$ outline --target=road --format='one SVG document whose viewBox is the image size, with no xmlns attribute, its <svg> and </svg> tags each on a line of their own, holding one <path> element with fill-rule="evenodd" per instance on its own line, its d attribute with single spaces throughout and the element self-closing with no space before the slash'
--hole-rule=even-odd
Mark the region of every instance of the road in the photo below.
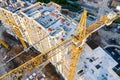
<svg viewBox="0 0 120 80">
<path fill-rule="evenodd" d="M 99 18 L 107 13 L 108 13 L 112 11 L 109 7 L 108 9 L 108 4 L 109 0 L 103 0 L 99 5 L 98 18 Z"/>
</svg>

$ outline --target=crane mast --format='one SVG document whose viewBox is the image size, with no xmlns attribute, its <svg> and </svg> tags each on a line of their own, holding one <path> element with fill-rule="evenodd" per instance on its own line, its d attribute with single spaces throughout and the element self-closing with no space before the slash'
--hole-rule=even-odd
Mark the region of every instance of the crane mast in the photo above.
<svg viewBox="0 0 120 80">
<path fill-rule="evenodd" d="M 93 33 L 102 27 L 106 25 L 108 26 L 109 25 L 115 20 L 119 17 L 120 17 L 119 14 L 118 14 L 114 12 L 111 13 L 107 15 L 102 16 L 99 20 L 88 27 L 86 29 L 86 24 L 87 12 L 85 9 L 81 17 L 81 19 L 79 23 L 77 28 L 78 28 L 75 33 L 75 35 L 74 33 L 75 37 L 74 36 L 73 40 L 74 45 L 72 45 L 71 52 L 70 63 L 70 67 L 68 75 L 68 80 L 74 80 L 75 71 L 76 69 L 77 63 L 79 59 L 79 56 L 82 51 L 82 46 L 87 38 Z M 77 35 L 79 36 L 75 36 Z M 82 29 L 79 29 L 80 28 Z"/>
<path fill-rule="evenodd" d="M 13 29 L 18 38 L 19 38 L 22 45 L 24 49 L 28 47 L 27 46 L 24 40 L 23 41 L 23 37 L 20 31 L 19 27 L 15 27 L 14 25 Z"/>
<path fill-rule="evenodd" d="M 27 48 L 27 46 L 24 40 L 23 39 L 22 33 L 20 31 L 20 25 L 17 24 L 15 20 L 15 18 L 18 16 L 16 15 L 13 16 L 12 14 L 14 14 L 12 12 L 8 12 L 7 10 L 0 8 L 1 12 L 0 14 L 3 14 L 1 15 L 0 15 L 0 19 L 1 19 L 6 23 L 12 26 L 13 28 L 13 30 L 17 36 L 21 43 L 23 47 L 23 48 Z M 4 13 L 5 16 L 3 16 Z M 12 20 L 9 20 L 10 19 Z"/>
<path fill-rule="evenodd" d="M 30 60 L 18 67 L 12 70 L 4 75 L 0 77 L 0 80 L 10 80 L 17 79 L 22 76 L 23 76 L 32 70 L 37 67 L 41 64 L 47 61 L 57 54 L 61 51 L 65 49 L 67 46 L 72 44 L 71 49 L 70 65 L 70 67 L 68 75 L 68 80 L 74 80 L 74 76 L 76 68 L 80 53 L 82 52 L 82 46 L 86 39 L 88 37 L 94 32 L 99 29 L 105 25 L 110 25 L 113 21 L 119 17 L 119 15 L 117 14 L 111 17 L 109 17 L 109 14 L 106 15 L 100 18 L 99 20 L 88 27 L 86 29 L 86 22 L 87 12 L 85 9 L 81 17 L 81 19 L 74 34 L 74 37 L 64 41 L 56 46 L 51 48 L 45 52 L 43 52 L 34 58 Z M 9 24 L 11 23 L 7 22 L 6 16 L 4 20 L 4 21 Z M 17 29 L 15 28 L 15 30 L 19 30 Z M 3 13 L 5 13 L 4 11 Z M 12 23 L 14 23 L 13 21 Z"/>
<path fill-rule="evenodd" d="M 1 39 L 0 40 L 0 44 L 2 44 L 8 51 L 9 49 L 9 48 L 8 44 Z"/>
<path fill-rule="evenodd" d="M 74 34 L 73 41 L 73 43 L 71 47 L 70 61 L 69 70 L 68 76 L 68 80 L 74 80 L 74 76 L 76 69 L 77 64 L 79 59 L 80 54 L 82 51 L 82 46 L 84 42 L 83 42 L 85 38 L 86 32 L 86 24 L 87 12 L 88 11 L 84 10 L 82 16 L 81 14 L 81 19 L 79 23 L 78 24 L 77 28 Z"/>
</svg>

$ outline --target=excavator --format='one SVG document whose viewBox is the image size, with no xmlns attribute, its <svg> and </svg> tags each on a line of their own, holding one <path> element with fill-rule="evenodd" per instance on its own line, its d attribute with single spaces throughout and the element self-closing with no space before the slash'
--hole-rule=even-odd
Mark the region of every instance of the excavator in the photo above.
<svg viewBox="0 0 120 80">
<path fill-rule="evenodd" d="M 82 47 L 88 37 L 93 33 L 99 29 L 106 25 L 108 26 L 109 25 L 115 20 L 120 17 L 119 12 L 112 12 L 103 16 L 97 21 L 91 25 L 87 27 L 86 26 L 87 11 L 85 10 L 84 10 L 82 15 L 81 18 L 80 22 L 79 22 L 73 37 L 66 40 L 55 46 L 44 52 L 43 52 L 37 56 L 30 60 L 26 62 L 20 66 L 14 69 L 0 77 L 0 80 L 17 80 L 21 77 L 22 77 L 34 69 L 39 67 L 40 64 L 43 64 L 48 61 L 54 56 L 63 50 L 69 45 L 72 45 L 71 48 L 70 60 L 69 71 L 67 80 L 74 80 L 74 77 L 76 70 L 77 63 L 79 59 L 80 53 L 81 53 L 83 49 Z M 52 53 L 50 56 L 49 53 L 52 52 Z"/>
</svg>

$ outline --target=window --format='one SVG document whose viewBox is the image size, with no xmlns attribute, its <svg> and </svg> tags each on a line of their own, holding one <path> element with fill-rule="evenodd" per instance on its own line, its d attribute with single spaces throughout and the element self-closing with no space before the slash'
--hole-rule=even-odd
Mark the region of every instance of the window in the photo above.
<svg viewBox="0 0 120 80">
<path fill-rule="evenodd" d="M 99 64 L 95 66 L 98 70 L 101 66 Z"/>
</svg>

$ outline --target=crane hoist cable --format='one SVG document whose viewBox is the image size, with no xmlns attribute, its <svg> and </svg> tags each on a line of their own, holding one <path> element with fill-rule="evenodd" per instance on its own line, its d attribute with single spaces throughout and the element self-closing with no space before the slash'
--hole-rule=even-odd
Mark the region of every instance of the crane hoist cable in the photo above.
<svg viewBox="0 0 120 80">
<path fill-rule="evenodd" d="M 38 44 L 38 43 L 48 37 L 50 36 L 48 35 L 46 35 L 46 36 L 35 43 L 27 48 L 20 52 L 16 55 L 8 60 L 2 65 L 0 65 L 0 67 L 3 67 L 4 66 L 11 61 L 25 52 L 28 52 L 26 51 L 30 50 L 30 48 L 34 47 L 32 46 Z"/>
<path fill-rule="evenodd" d="M 20 77 L 25 75 L 26 73 L 29 72 L 35 68 L 36 68 L 41 64 L 44 62 L 48 61 L 50 59 L 57 54 L 65 49 L 71 44 L 72 44 L 72 41 L 70 37 L 69 39 L 68 39 L 57 45 L 44 52 L 40 53 L 39 55 L 32 59 L 26 62 L 20 66 L 12 70 L 4 75 L 0 77 L 0 80 L 8 79 L 11 80 L 15 77 L 17 79 Z M 23 71 L 27 71 L 28 72 L 25 72 Z M 12 76 L 14 77 L 11 77 Z"/>
<path fill-rule="evenodd" d="M 11 71 L 0 77 L 0 80 L 9 79 L 9 80 L 13 80 L 14 78 L 16 79 L 17 77 L 17 79 L 22 76 L 24 76 L 25 71 L 31 72 L 30 71 L 34 68 L 35 68 L 39 65 L 44 62 L 48 59 L 48 55 L 49 56 L 52 56 L 49 58 L 52 58 L 53 56 L 50 55 L 57 54 L 59 53 L 57 52 L 59 52 L 63 49 L 67 47 L 69 45 L 64 46 L 66 47 L 62 47 L 61 46 L 61 45 L 65 45 L 66 43 L 70 42 L 69 44 L 72 43 L 74 42 L 72 42 L 71 41 L 71 39 L 67 41 L 63 41 L 65 42 L 59 44 L 56 46 L 50 49 L 45 52 L 44 52 L 41 54 L 30 60 L 18 67 Z M 87 28 L 86 29 L 86 31 L 85 29 L 86 34 L 83 39 L 85 39 L 94 32 L 105 25 L 107 21 L 108 22 L 114 20 L 116 19 L 114 19 L 115 17 L 117 18 L 116 16 L 111 19 L 110 19 L 105 16 L 104 17 L 91 25 Z M 80 45 L 79 47 L 79 43 L 81 43 L 84 41 L 80 42 L 82 41 L 77 41 L 78 42 L 71 45 L 73 45 L 72 48 L 74 52 L 75 50 L 76 49 L 81 52 L 82 51 L 82 47 Z M 71 59 L 75 61 L 79 59 Z M 62 48 L 60 49 L 57 48 L 61 48 L 60 47 Z M 75 47 L 77 46 L 78 48 Z M 87 26 L 83 26 L 85 27 Z M 79 39 L 81 40 L 81 38 Z M 57 50 L 55 49 L 59 49 Z M 76 58 L 75 56 L 74 58 Z M 78 44 L 78 47 L 77 45 Z M 55 50 L 55 53 L 54 52 Z M 76 42 L 75 40 L 74 43 L 75 41 Z"/>
</svg>

